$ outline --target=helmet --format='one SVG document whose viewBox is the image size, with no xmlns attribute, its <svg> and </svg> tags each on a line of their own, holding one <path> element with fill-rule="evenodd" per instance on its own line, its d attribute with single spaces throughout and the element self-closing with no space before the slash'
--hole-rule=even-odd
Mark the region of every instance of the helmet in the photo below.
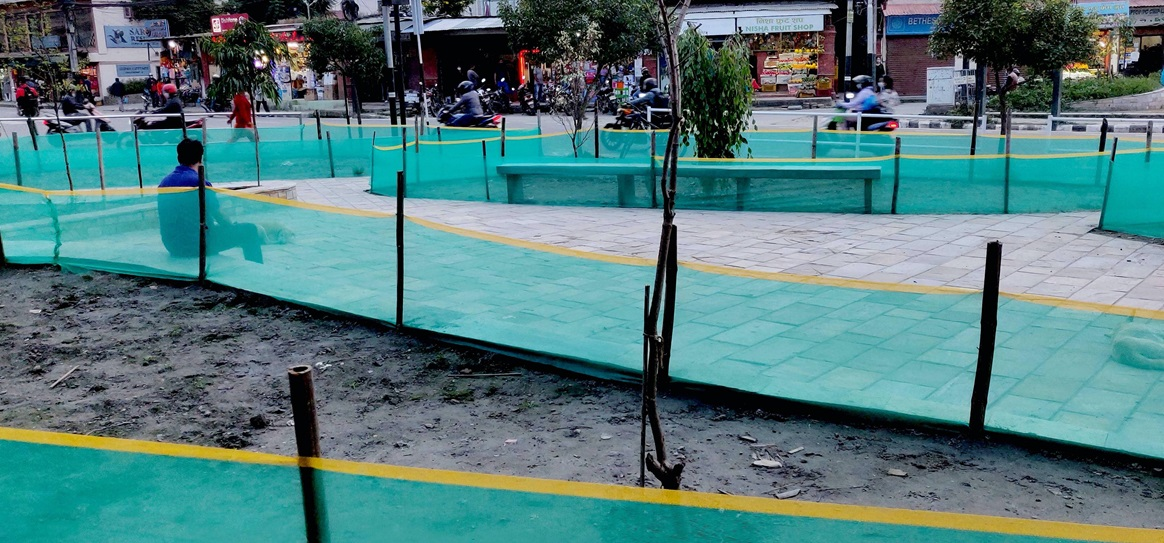
<svg viewBox="0 0 1164 543">
<path fill-rule="evenodd" d="M 178 90 L 175 84 L 169 83 L 162 86 L 162 92 L 171 95 L 177 94 Z"/>
<path fill-rule="evenodd" d="M 458 94 L 462 94 L 469 91 L 473 90 L 474 86 L 472 82 L 468 81 L 463 81 L 459 83 L 456 90 Z"/>
<path fill-rule="evenodd" d="M 644 67 L 641 72 L 641 75 L 644 76 L 649 76 L 651 75 L 650 70 Z"/>
<path fill-rule="evenodd" d="M 853 78 L 852 80 L 857 89 L 862 89 L 873 85 L 873 78 L 869 76 L 865 75 L 861 75 Z"/>
<path fill-rule="evenodd" d="M 656 79 L 652 77 L 647 77 L 643 82 L 641 91 L 645 92 L 653 90 L 658 87 L 658 83 Z"/>
</svg>

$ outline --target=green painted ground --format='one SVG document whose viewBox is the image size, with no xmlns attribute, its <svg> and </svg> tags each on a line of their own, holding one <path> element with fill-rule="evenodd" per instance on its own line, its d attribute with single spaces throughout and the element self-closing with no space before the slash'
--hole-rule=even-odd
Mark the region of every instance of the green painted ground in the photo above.
<svg viewBox="0 0 1164 543">
<path fill-rule="evenodd" d="M 520 541 L 615 542 L 794 541 L 804 543 L 862 542 L 867 543 L 933 542 L 956 543 L 1055 543 L 1065 539 L 809 517 L 735 510 L 723 502 L 732 498 L 609 488 L 638 496 L 639 502 L 433 483 L 326 471 L 318 473 L 327 517 L 327 541 L 334 543 L 392 541 L 511 543 Z M 298 469 L 290 465 L 276 466 L 0 440 L 0 510 L 5 512 L 4 540 L 26 543 L 157 542 L 289 542 L 305 540 Z M 900 512 L 849 508 L 849 514 L 865 514 L 890 523 Z M 578 491 L 574 484 L 527 481 L 531 488 L 553 486 L 567 494 Z M 1086 533 L 1026 523 L 1027 533 Z M 984 531 L 993 528 L 988 517 L 955 521 Z M 746 509 L 757 510 L 756 503 L 771 502 L 763 508 L 771 512 L 792 503 L 751 499 Z M 479 485 L 480 475 L 443 473 L 442 477 Z M 695 503 L 715 497 L 714 507 L 666 505 L 670 500 Z M 837 515 L 833 505 L 807 505 L 811 510 Z M 219 451 L 203 449 L 202 454 L 217 455 Z M 507 478 L 509 485 L 523 481 Z"/>
</svg>

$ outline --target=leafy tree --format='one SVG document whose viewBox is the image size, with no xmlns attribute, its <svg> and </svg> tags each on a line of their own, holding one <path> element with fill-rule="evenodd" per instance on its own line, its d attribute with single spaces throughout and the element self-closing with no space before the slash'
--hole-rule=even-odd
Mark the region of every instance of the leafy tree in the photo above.
<svg viewBox="0 0 1164 543">
<path fill-rule="evenodd" d="M 590 61 L 597 63 L 600 68 L 612 66 L 628 61 L 659 42 L 655 22 L 658 17 L 649 0 L 515 0 L 501 3 L 498 13 L 504 23 L 511 47 L 515 50 L 539 50 L 530 58 L 551 64 L 569 52 L 559 38 L 564 31 L 573 34 L 584 32 L 592 22 L 596 25 L 600 36 L 598 47 Z"/>
<path fill-rule="evenodd" d="M 742 132 L 749 126 L 752 111 L 750 51 L 741 36 L 732 37 L 717 51 L 712 49 L 710 41 L 695 29 L 689 29 L 679 36 L 678 45 L 680 74 L 684 90 L 683 114 L 687 122 L 684 128 L 685 141 L 694 134 L 698 156 L 709 158 L 734 158 L 735 150 L 748 143 Z"/>
<path fill-rule="evenodd" d="M 223 103 L 227 102 L 240 92 L 250 94 L 253 103 L 256 93 L 269 97 L 279 104 L 277 85 L 273 76 L 273 64 L 288 57 L 287 46 L 273 37 L 264 25 L 251 19 L 240 23 L 220 36 L 203 40 L 202 47 L 215 61 L 220 68 L 220 76 L 210 85 L 208 92 L 211 97 Z"/>
<path fill-rule="evenodd" d="M 935 56 L 947 58 L 959 55 L 970 58 L 994 70 L 996 87 L 999 91 L 999 106 L 1006 122 L 1001 123 L 1003 132 L 1008 130 L 1010 109 L 1007 100 L 1008 89 L 1002 80 L 1012 67 L 1027 66 L 1039 71 L 1056 70 L 1072 62 L 1086 62 L 1094 57 L 1095 49 L 1091 39 L 1096 29 L 1095 19 L 1086 15 L 1069 0 L 943 0 L 942 9 L 930 41 L 930 50 Z"/>
<path fill-rule="evenodd" d="M 363 84 L 374 84 L 380 81 L 386 61 L 384 51 L 377 45 L 376 36 L 380 33 L 363 29 L 354 23 L 329 17 L 313 19 L 303 25 L 303 34 L 311 44 L 308 50 L 308 64 L 315 73 L 333 72 Z"/>
<path fill-rule="evenodd" d="M 585 108 L 591 93 L 587 93 L 586 73 L 589 66 L 589 61 L 596 53 L 600 45 L 601 34 L 596 23 L 591 22 L 584 29 L 573 32 L 560 32 L 557 46 L 561 53 L 556 59 L 552 66 L 559 83 L 570 90 L 565 96 L 568 118 L 558 118 L 571 137 L 576 158 L 579 149 L 588 139 L 592 131 L 584 131 L 582 122 Z"/>
<path fill-rule="evenodd" d="M 246 13 L 252 18 L 264 23 L 272 23 L 285 19 L 305 16 L 307 10 L 303 0 L 235 0 L 234 8 L 237 12 Z M 311 17 L 319 16 L 329 13 L 333 8 L 334 0 L 309 0 Z"/>
<path fill-rule="evenodd" d="M 426 15 L 436 17 L 456 17 L 461 16 L 464 12 L 473 2 L 473 0 L 423 0 L 423 7 Z"/>
</svg>

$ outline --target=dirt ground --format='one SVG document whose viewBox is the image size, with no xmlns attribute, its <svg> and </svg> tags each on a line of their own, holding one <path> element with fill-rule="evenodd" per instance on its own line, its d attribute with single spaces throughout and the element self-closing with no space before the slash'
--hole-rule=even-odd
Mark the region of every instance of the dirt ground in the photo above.
<svg viewBox="0 0 1164 543">
<path fill-rule="evenodd" d="M 314 365 L 324 454 L 329 457 L 412 466 L 630 485 L 638 483 L 638 387 L 551 372 L 525 363 L 395 333 L 389 328 L 302 309 L 230 290 L 101 274 L 74 275 L 45 268 L 0 269 L 0 425 L 294 454 L 286 369 L 293 364 Z M 1156 528 L 1164 527 L 1164 477 L 1159 464 L 1040 445 L 971 441 L 950 430 L 901 427 L 875 422 L 842 423 L 846 416 L 815 417 L 781 407 L 727 406 L 722 398 L 679 392 L 660 400 L 669 446 L 688 463 L 683 483 L 692 490 L 764 497 L 800 489 L 795 499 Z M 752 467 L 755 458 L 780 460 L 782 468 Z M 49 386 L 76 364 L 79 368 L 54 389 Z M 481 373 L 516 373 L 520 376 L 469 377 Z M 907 477 L 888 475 L 900 469 Z"/>
</svg>

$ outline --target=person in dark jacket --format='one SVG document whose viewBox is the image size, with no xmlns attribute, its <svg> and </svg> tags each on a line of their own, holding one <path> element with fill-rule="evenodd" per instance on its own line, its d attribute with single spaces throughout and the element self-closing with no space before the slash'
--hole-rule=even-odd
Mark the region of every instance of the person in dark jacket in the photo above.
<svg viewBox="0 0 1164 543">
<path fill-rule="evenodd" d="M 152 114 L 175 114 L 175 116 L 171 116 L 161 119 L 148 122 L 145 127 L 147 129 L 183 129 L 183 118 L 179 115 L 183 113 L 183 105 L 177 94 L 177 88 L 173 83 L 168 83 L 162 86 L 162 92 L 165 102 L 163 106 L 150 112 Z"/>
<path fill-rule="evenodd" d="M 124 106 L 126 102 L 125 94 L 126 94 L 124 82 L 123 84 L 119 78 L 115 78 L 115 82 L 108 89 L 111 96 L 115 98 L 118 103 L 119 111 L 124 111 Z"/>
</svg>

